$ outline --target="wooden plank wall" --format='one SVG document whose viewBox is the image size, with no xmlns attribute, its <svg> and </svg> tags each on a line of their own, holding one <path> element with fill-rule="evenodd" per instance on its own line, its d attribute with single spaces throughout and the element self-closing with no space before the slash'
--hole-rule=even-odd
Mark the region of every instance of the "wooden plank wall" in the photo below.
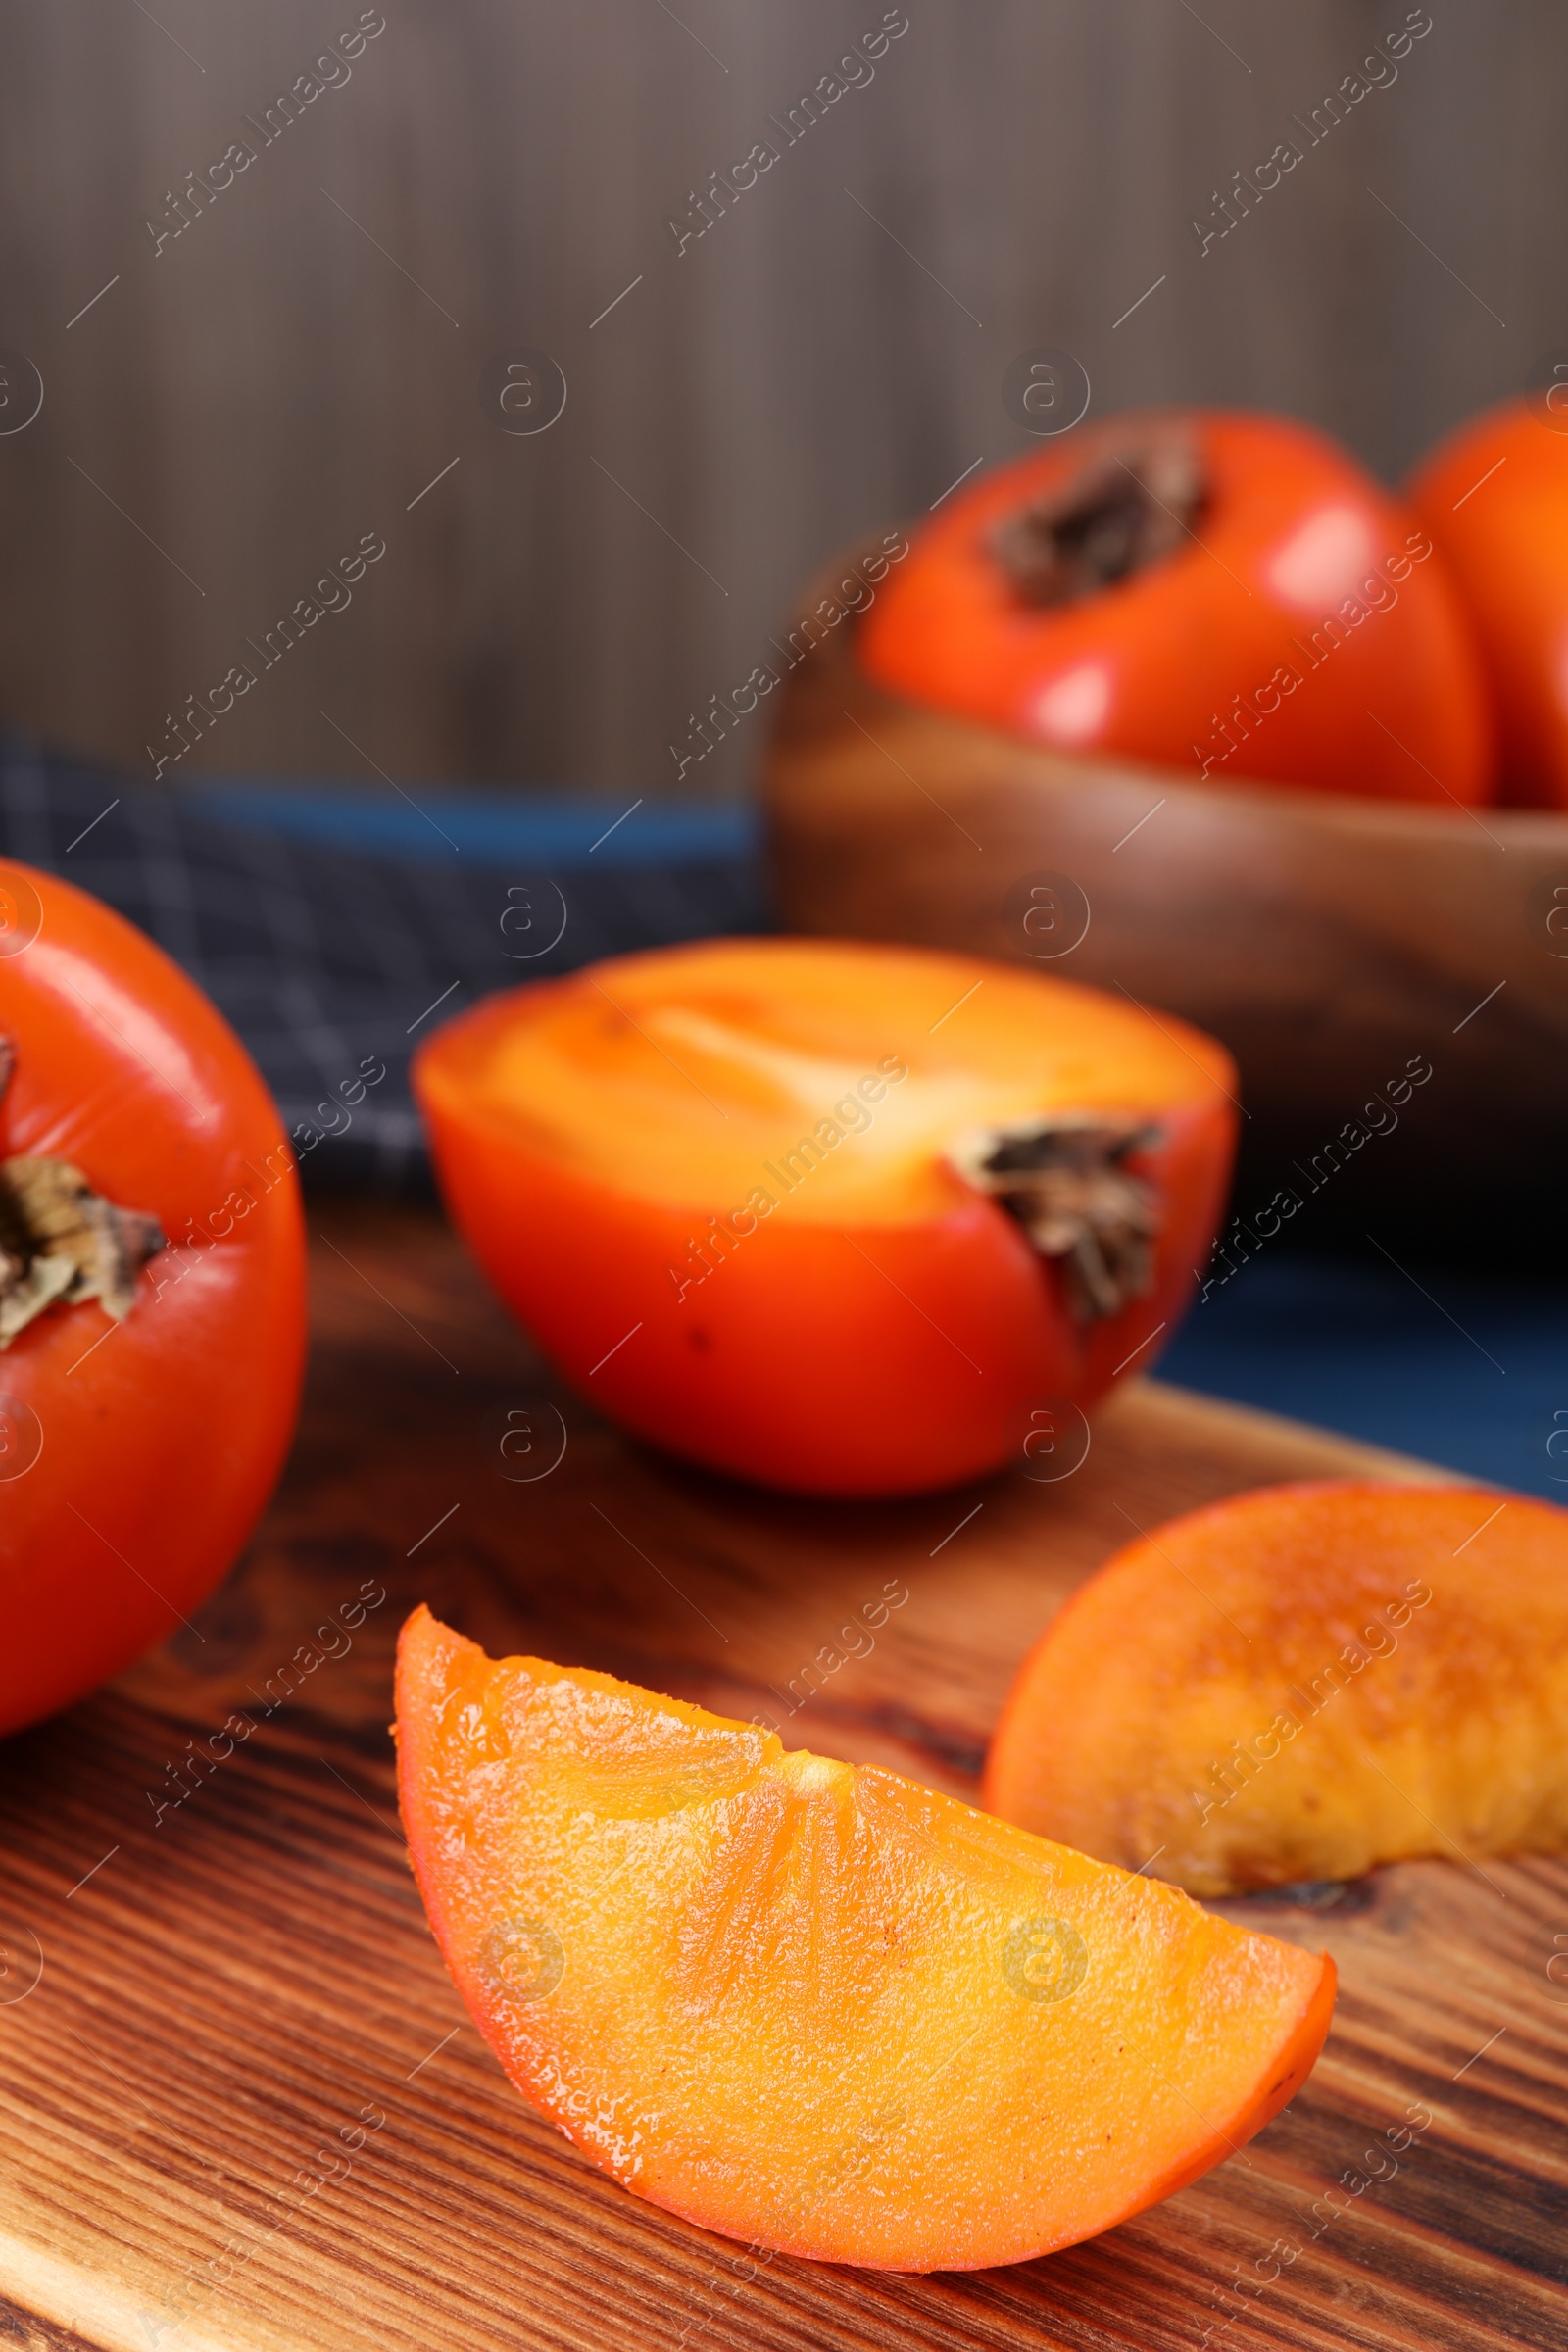
<svg viewBox="0 0 1568 2352">
<path fill-rule="evenodd" d="M 803 575 L 839 542 L 925 507 L 969 466 L 1027 446 L 998 396 L 1004 367 L 1026 345 L 1064 345 L 1090 372 L 1095 409 L 1167 397 L 1277 404 L 1335 429 L 1383 468 L 1399 467 L 1441 428 L 1518 383 L 1540 351 L 1568 336 L 1560 262 L 1568 159 L 1557 129 L 1568 22 L 1553 0 L 1431 0 L 1432 29 L 1313 145 L 1311 112 L 1407 14 L 1395 0 L 906 0 L 908 26 L 793 146 L 766 127 L 883 19 L 882 0 L 376 0 L 385 27 L 268 145 L 244 126 L 360 20 L 352 0 L 0 0 L 0 344 L 40 371 L 44 408 L 26 429 L 0 433 L 0 715 L 152 771 L 168 714 L 245 661 L 258 677 L 182 761 L 220 770 L 528 778 L 652 795 L 671 785 L 689 710 L 746 678 Z M 481 371 L 517 345 L 548 349 L 568 379 L 566 411 L 546 434 L 506 433 L 481 404 Z M 1192 219 L 1288 138 L 1303 158 L 1234 232 L 1201 253 Z M 766 137 L 780 160 L 679 254 L 664 219 Z M 158 250 L 143 220 L 242 137 L 256 159 Z M 683 790 L 738 790 L 753 768 L 761 720 L 687 771 Z M 304 597 L 334 603 L 269 669 L 245 650 Z M 386 552 L 340 590 L 316 586 L 368 533 Z M 0 424 L 24 415 L 32 378 L 14 361 Z"/>
</svg>

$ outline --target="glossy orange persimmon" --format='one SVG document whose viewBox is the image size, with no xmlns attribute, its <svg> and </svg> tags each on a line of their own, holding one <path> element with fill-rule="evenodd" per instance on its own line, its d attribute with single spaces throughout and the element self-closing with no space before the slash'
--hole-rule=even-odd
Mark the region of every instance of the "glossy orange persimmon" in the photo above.
<svg viewBox="0 0 1568 2352">
<path fill-rule="evenodd" d="M 1493 727 L 1478 657 L 1442 559 L 1414 515 L 1327 437 L 1286 417 L 1197 409 L 1130 414 L 1079 428 L 955 493 L 889 575 L 858 630 L 858 655 L 873 681 L 903 696 L 1065 751 L 1134 755 L 1207 781 L 1253 780 L 1415 800 L 1485 802 L 1494 790 Z M 1043 501 L 1068 507 L 1084 483 L 1084 514 L 1067 513 L 1054 586 L 1033 590 L 1016 555 Z M 1184 512 L 1154 457 L 1176 446 L 1192 492 Z M 1141 467 L 1153 485 L 1137 517 L 1126 502 Z"/>
<path fill-rule="evenodd" d="M 1073 1596 L 1020 1670 L 989 1751 L 984 1800 L 1003 1817 L 1114 1862 L 1143 1865 L 1199 1894 L 1359 1876 L 1377 1864 L 1422 1854 L 1454 1859 L 1568 1848 L 1568 1513 L 1531 1498 L 1461 1487 L 1335 1483 L 1257 1490 L 1183 1517 L 1127 1545 Z"/>
<path fill-rule="evenodd" d="M 1333 1962 L 1210 1917 L 1175 1888 L 1091 1862 L 884 1771 L 782 1749 L 777 1736 L 595 1673 L 518 1657 L 496 1662 L 419 1608 L 403 1628 L 396 1684 L 400 1796 L 411 1855 L 432 1928 L 466 2003 L 516 2088 L 603 2170 L 639 2194 L 710 2230 L 808 2258 L 911 2272 L 1023 2261 L 1109 2228 L 1199 2177 L 1256 2132 L 1307 2075 L 1328 2030 L 1336 1985 Z"/>
<path fill-rule="evenodd" d="M 0 860 L 0 1036 L 14 1051 L 14 1071 L 0 1099 L 0 1163 L 47 1156 L 74 1166 L 103 1200 L 155 1219 L 167 1243 L 141 1266 L 124 1319 L 113 1322 L 97 1299 L 48 1305 L 0 1350 L 0 1733 L 66 1705 L 182 1623 L 230 1566 L 274 1481 L 292 1431 L 303 1364 L 305 1330 L 303 1233 L 297 1180 L 273 1103 L 247 1054 L 214 1005 L 148 938 L 100 903 L 58 878 Z"/>
<path fill-rule="evenodd" d="M 1130 1364 L 1145 1370 L 1181 1311 L 1223 1201 L 1234 1134 L 1234 1069 L 1221 1047 L 1176 1020 L 1058 978 L 957 956 L 853 944 L 769 939 L 717 942 L 628 957 L 486 1001 L 437 1033 L 417 1055 L 413 1075 L 450 1210 L 501 1294 L 582 1395 L 643 1436 L 701 1462 L 785 1488 L 858 1495 L 929 1490 L 997 1468 L 1027 1442 L 1055 1443 L 1054 1410 L 1092 1403 Z M 1116 1308 L 1088 1312 L 1063 1261 L 1038 1254 L 1017 1216 L 954 1164 L 967 1141 L 1035 1116 L 1119 1125 L 1136 1137 L 1125 1165 L 1157 1223 L 1145 1272 Z"/>
<path fill-rule="evenodd" d="M 1516 805 L 1568 808 L 1568 384 L 1556 383 L 1544 394 L 1504 404 L 1460 427 L 1423 461 L 1406 484 L 1406 495 L 1446 563 L 1473 628 L 1494 696 L 1501 746 L 1501 797 Z"/>
</svg>

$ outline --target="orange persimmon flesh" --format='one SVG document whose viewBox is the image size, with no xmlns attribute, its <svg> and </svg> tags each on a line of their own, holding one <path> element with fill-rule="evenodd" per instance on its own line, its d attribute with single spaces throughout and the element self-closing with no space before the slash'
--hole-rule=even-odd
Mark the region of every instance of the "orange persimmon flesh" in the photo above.
<svg viewBox="0 0 1568 2352">
<path fill-rule="evenodd" d="M 831 1151 L 774 1209 L 781 1223 L 896 1225 L 942 1214 L 963 1196 L 943 1152 L 964 1130 L 1054 1107 L 1162 1109 L 1215 1099 L 1232 1070 L 1224 1051 L 1179 1022 L 1164 1029 L 1120 998 L 1051 975 L 929 952 L 801 940 L 734 940 L 626 957 L 560 983 L 491 1000 L 439 1034 L 442 1051 L 427 1051 L 421 1080 L 434 1095 L 464 1088 L 467 1103 L 591 1180 L 687 1209 L 708 1199 L 744 1201 L 813 1121 L 889 1064 L 854 1152 Z"/>
<path fill-rule="evenodd" d="M 1568 1848 L 1568 1514 L 1543 1502 L 1482 1490 L 1340 1482 L 1255 1491 L 1183 1517 L 1127 1545 L 1073 1596 L 1021 1668 L 990 1748 L 984 1801 L 1001 1816 L 1110 1861 L 1143 1863 L 1199 1895 L 1360 1876 L 1375 1865 L 1417 1855 L 1469 1857 Z"/>
<path fill-rule="evenodd" d="M 783 1749 L 776 1736 L 596 1673 L 516 1657 L 498 1662 L 419 1608 L 402 1630 L 396 1685 L 400 1793 L 412 1857 L 431 1925 L 469 2011 L 516 2088 L 594 2162 L 633 2191 L 706 2228 L 804 2257 L 912 2272 L 1022 2261 L 1104 2230 L 1197 2178 L 1259 2130 L 1306 2076 L 1328 2031 L 1336 1982 L 1332 1961 L 1210 1917 L 1174 1887 L 1098 1864 L 884 1772 Z"/>
<path fill-rule="evenodd" d="M 1128 1368 L 1143 1372 L 1185 1305 L 1221 1210 L 1234 1140 L 1236 1072 L 1222 1047 L 1172 1017 L 1045 972 L 915 950 L 802 939 L 722 940 L 620 958 L 557 981 L 491 997 L 429 1039 L 412 1070 L 448 1208 L 498 1290 L 568 1381 L 642 1437 L 724 1471 L 806 1492 L 871 1494 L 929 1490 L 996 1470 L 1019 1445 L 1032 1406 L 1054 1397 L 1088 1407 Z M 950 1154 L 967 1136 L 1053 1115 L 1126 1119 L 1141 1128 L 1135 1165 L 1156 1207 L 1147 1287 L 1096 1320 L 1076 1314 L 1059 1267 L 1039 1257 L 1015 1216 L 961 1176 Z"/>
</svg>

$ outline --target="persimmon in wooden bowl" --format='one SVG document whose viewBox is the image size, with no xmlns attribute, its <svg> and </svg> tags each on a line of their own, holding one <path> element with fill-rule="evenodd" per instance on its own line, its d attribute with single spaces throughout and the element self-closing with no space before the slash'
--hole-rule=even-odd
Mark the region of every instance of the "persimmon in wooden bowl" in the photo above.
<svg viewBox="0 0 1568 2352">
<path fill-rule="evenodd" d="M 808 590 L 777 689 L 764 782 L 773 876 L 782 918 L 796 930 L 939 946 L 1055 970 L 1177 1012 L 1220 1039 L 1238 1059 L 1253 1164 L 1307 1195 L 1357 1156 L 1359 1191 L 1450 1237 L 1458 1201 L 1468 1224 L 1553 1209 L 1551 1170 L 1568 1145 L 1568 1095 L 1556 1079 L 1568 1042 L 1568 816 L 1492 806 L 1491 693 L 1440 548 L 1411 513 L 1366 492 L 1357 526 L 1378 553 L 1350 617 L 1271 652 L 1267 547 L 1243 532 L 1211 536 L 1203 515 L 1157 543 L 1147 570 L 1102 580 L 1060 612 L 1009 611 L 984 547 L 1018 521 L 991 483 L 935 589 L 901 583 L 923 541 L 875 587 L 837 593 L 854 565 L 838 566 Z M 1078 563 L 1071 503 L 1058 501 L 1055 542 L 1027 539 L 1014 561 Z M 1112 567 L 1148 545 L 1148 501 L 1110 533 Z M 1316 529 L 1326 601 L 1333 502 L 1299 528 Z M 1396 1113 L 1387 1095 L 1414 1066 L 1432 1079 Z M 969 664 L 936 659 L 945 628 Z M 1406 1139 L 1362 1149 L 1401 1123 Z M 1264 660 L 1298 673 L 1285 688 Z"/>
<path fill-rule="evenodd" d="M 1082 427 L 974 481 L 943 504 L 865 608 L 857 651 L 865 673 L 888 691 L 1051 748 L 1192 764 L 1194 780 L 1240 773 L 1338 794 L 1472 805 L 1495 796 L 1495 738 L 1481 659 L 1448 569 L 1415 515 L 1328 437 L 1291 419 L 1259 413 L 1193 409 L 1124 413 Z"/>
<path fill-rule="evenodd" d="M 1186 1304 L 1225 1196 L 1235 1126 L 1234 1071 L 1224 1051 L 1186 1025 L 1064 979 L 931 953 L 782 939 L 723 941 L 619 958 L 564 979 L 493 997 L 436 1033 L 416 1057 L 413 1074 L 447 1205 L 497 1289 L 578 1391 L 640 1435 L 700 1462 L 785 1489 L 862 1495 L 931 1490 L 993 1470 L 1023 1446 L 1055 1441 L 1054 1413 L 1088 1406 L 1130 1368 L 1146 1369 Z"/>
<path fill-rule="evenodd" d="M 1409 479 L 1406 493 L 1446 563 L 1482 654 L 1499 716 L 1505 795 L 1520 805 L 1568 810 L 1568 384 L 1559 376 L 1539 394 L 1504 404 L 1460 427 L 1425 459 Z"/>
</svg>

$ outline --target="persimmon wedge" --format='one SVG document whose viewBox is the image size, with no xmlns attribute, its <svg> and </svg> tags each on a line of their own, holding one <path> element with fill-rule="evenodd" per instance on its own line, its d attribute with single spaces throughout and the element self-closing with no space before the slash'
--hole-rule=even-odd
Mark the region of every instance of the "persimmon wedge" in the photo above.
<svg viewBox="0 0 1568 2352">
<path fill-rule="evenodd" d="M 1355 1879 L 1377 1864 L 1423 1854 L 1454 1859 L 1568 1848 L 1568 1514 L 1543 1502 L 1483 1490 L 1347 1482 L 1257 1490 L 1181 1518 L 1127 1545 L 1073 1596 L 1028 1657 L 1009 1695 L 988 1757 L 984 1801 L 1001 1816 L 1110 1861 L 1141 1863 L 1204 1897 L 1296 1882 Z"/>
<path fill-rule="evenodd" d="M 519 1657 L 497 1661 L 419 1608 L 402 1630 L 396 1683 L 400 1794 L 412 1857 L 431 1925 L 464 1999 L 515 2087 L 602 2169 L 642 2196 L 710 2230 L 805 2257 L 903 2271 L 980 2267 L 1027 2259 L 1106 2230 L 1197 2178 L 1259 2130 L 1308 2073 L 1328 2030 L 1336 1981 L 1332 1962 L 1208 1916 L 1175 1888 L 1098 1864 L 884 1772 L 783 1749 L 776 1736 L 595 1673 Z"/>
<path fill-rule="evenodd" d="M 643 1437 L 716 1468 L 798 1491 L 870 1495 L 936 1488 L 999 1468 L 1027 1442 L 1034 1411 L 1092 1403 L 1129 1366 L 1145 1370 L 1186 1302 L 1220 1213 L 1234 1141 L 1236 1073 L 1222 1047 L 1179 1021 L 1060 978 L 965 957 L 860 944 L 761 939 L 720 941 L 621 958 L 487 1000 L 438 1032 L 416 1056 L 413 1074 L 449 1209 L 501 1294 L 577 1389 Z"/>
</svg>

